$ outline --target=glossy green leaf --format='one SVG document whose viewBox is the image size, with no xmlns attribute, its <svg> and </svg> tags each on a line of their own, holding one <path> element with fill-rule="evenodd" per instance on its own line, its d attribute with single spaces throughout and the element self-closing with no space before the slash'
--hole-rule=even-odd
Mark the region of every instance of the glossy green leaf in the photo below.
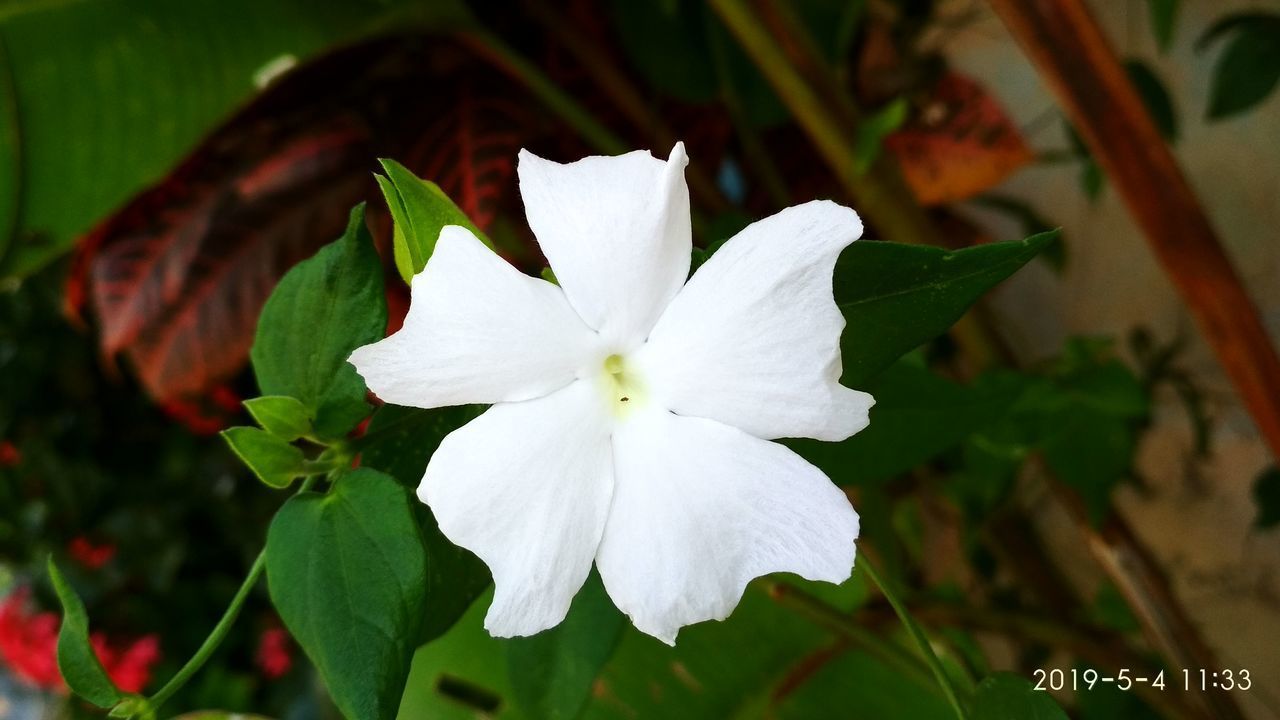
<svg viewBox="0 0 1280 720">
<path fill-rule="evenodd" d="M 847 321 L 841 347 L 844 370 L 843 383 L 859 389 L 902 355 L 946 331 L 975 302 L 990 289 L 1007 278 L 1054 241 L 1057 231 L 1034 235 L 1022 241 L 995 243 L 954 251 L 931 247 L 871 241 L 855 242 L 841 255 L 834 274 L 835 298 Z"/>
<path fill-rule="evenodd" d="M 905 98 L 899 97 L 892 101 L 876 112 L 869 115 L 858 124 L 855 137 L 854 160 L 855 169 L 859 173 L 865 173 L 879 156 L 883 146 L 884 139 L 891 133 L 900 128 L 907 118 L 909 106 Z"/>
<path fill-rule="evenodd" d="M 1017 197 L 990 193 L 970 199 L 973 204 L 1003 213 L 1018 221 L 1021 226 L 1021 235 L 1029 236 L 1054 230 L 1054 225 L 1030 203 Z M 1067 260 L 1067 248 L 1060 231 L 1053 241 L 1038 256 L 1050 264 L 1053 269 L 1060 272 L 1065 268 Z"/>
<path fill-rule="evenodd" d="M 364 382 L 347 360 L 353 349 L 383 338 L 387 320 L 382 266 L 365 225 L 363 205 L 355 207 L 344 235 L 289 271 L 277 286 L 263 308 L 250 358 L 263 395 L 293 397 L 302 402 L 314 419 L 315 433 L 324 438 L 342 437 L 369 413 Z"/>
<path fill-rule="evenodd" d="M 578 715 L 590 696 L 596 678 L 614 650 L 626 621 L 610 600 L 598 575 L 594 570 L 574 599 L 568 615 L 560 625 L 530 637 L 513 638 L 506 643 L 508 670 L 515 701 L 529 717 L 553 720 L 570 720 Z"/>
<path fill-rule="evenodd" d="M 1225 34 L 1231 36 L 1214 65 L 1211 86 L 1208 113 L 1209 119 L 1222 119 L 1248 111 L 1266 100 L 1280 82 L 1280 15 L 1268 13 L 1242 13 L 1222 18 L 1206 31 L 1197 42 L 1197 49 L 1203 50 Z"/>
<path fill-rule="evenodd" d="M 1149 20 L 1152 27 L 1152 32 L 1160 52 L 1167 52 L 1173 40 L 1181 0 L 1147 0 Z"/>
<path fill-rule="evenodd" d="M 111 707 L 126 697 L 111 681 L 96 654 L 90 641 L 88 617 L 84 604 L 63 576 L 50 556 L 47 567 L 50 579 L 63 609 L 63 618 L 57 641 L 57 664 L 64 680 L 73 693 L 101 708 Z"/>
<path fill-rule="evenodd" d="M 110 2 L 37 1 L 0 3 L 0 275 L 27 275 L 69 249 L 76 238 L 138 191 L 158 180 L 216 126 L 263 89 L 272 74 L 315 57 L 334 46 L 389 31 L 450 27 L 467 22 L 466 6 L 454 1 L 423 3 L 407 0 L 354 0 L 339 3 L 281 0 L 265 3 L 254 0 L 114 0 Z"/>
<path fill-rule="evenodd" d="M 839 485 L 861 485 L 888 480 L 955 446 L 1008 411 L 1018 396 L 1020 388 L 1014 384 L 994 381 L 964 387 L 947 380 L 916 364 L 901 361 L 876 377 L 866 388 L 876 399 L 867 428 L 841 443 L 828 443 L 804 439 L 787 441 L 788 445 L 825 472 Z"/>
<path fill-rule="evenodd" d="M 233 451 L 265 485 L 278 489 L 288 487 L 295 479 L 305 474 L 305 458 L 302 450 L 283 439 L 260 428 L 248 427 L 233 427 L 222 431 L 221 435 Z"/>
<path fill-rule="evenodd" d="M 369 469 L 358 469 L 340 478 L 330 493 L 300 493 L 283 506 L 270 526 L 267 543 L 267 574 L 272 601 L 290 632 L 319 671 L 336 705 L 349 720 L 385 720 L 396 715 L 422 619 L 426 576 L 426 560 L 408 492 L 391 477 Z"/>
<path fill-rule="evenodd" d="M 492 249 L 492 244 L 463 211 L 433 182 L 421 179 L 395 161 L 383 159 L 381 163 L 386 175 L 375 176 L 392 215 L 394 223 L 393 236 L 395 264 L 401 276 L 406 282 L 423 269 L 433 252 L 442 228 L 449 225 L 459 225 L 467 228 Z"/>
<path fill-rule="evenodd" d="M 362 466 L 379 470 L 390 475 L 408 489 L 415 490 L 422 479 L 428 460 L 446 435 L 476 417 L 481 408 L 477 406 L 465 406 L 426 410 L 386 404 L 375 413 L 360 444 Z M 426 643 L 445 633 L 491 582 L 489 571 L 482 561 L 469 551 L 455 545 L 442 535 L 429 508 L 423 503 L 415 502 L 414 507 L 428 560 L 426 602 L 419 643 Z"/>
<path fill-rule="evenodd" d="M 979 684 L 969 712 L 969 720 L 1069 720 L 1067 715 L 1048 692 L 1036 690 L 1030 681 L 1023 677 L 1012 673 L 997 673 L 985 679 Z"/>
<path fill-rule="evenodd" d="M 298 399 L 287 396 L 265 396 L 246 400 L 243 404 L 254 419 L 264 430 L 286 441 L 295 440 L 310 433 L 312 423 L 309 409 Z"/>
<path fill-rule="evenodd" d="M 1257 512 L 1254 521 L 1254 527 L 1264 530 L 1273 528 L 1280 524 L 1280 469 L 1271 467 L 1258 475 L 1254 482 L 1252 493 Z"/>
</svg>

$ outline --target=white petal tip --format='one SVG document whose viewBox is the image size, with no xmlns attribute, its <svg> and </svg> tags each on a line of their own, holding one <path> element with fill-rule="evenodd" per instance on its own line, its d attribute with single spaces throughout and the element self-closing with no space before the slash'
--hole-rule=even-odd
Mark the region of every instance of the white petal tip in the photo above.
<svg viewBox="0 0 1280 720">
<path fill-rule="evenodd" d="M 683 141 L 678 141 L 674 146 L 671 151 L 668 159 L 668 163 L 674 165 L 678 165 L 678 169 L 682 169 L 690 163 Z"/>
</svg>

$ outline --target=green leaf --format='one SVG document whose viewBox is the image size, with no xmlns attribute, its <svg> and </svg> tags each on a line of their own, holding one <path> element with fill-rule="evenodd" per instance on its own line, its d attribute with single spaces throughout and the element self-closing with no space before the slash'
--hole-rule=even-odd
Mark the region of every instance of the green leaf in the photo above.
<svg viewBox="0 0 1280 720">
<path fill-rule="evenodd" d="M 262 395 L 296 397 L 313 417 L 316 434 L 323 438 L 341 438 L 369 413 L 364 382 L 346 359 L 355 348 L 382 339 L 387 321 L 382 266 L 364 223 L 364 206 L 353 208 L 348 228 L 341 238 L 321 249 L 315 256 L 298 264 L 280 281 L 262 311 L 250 356 Z"/>
<path fill-rule="evenodd" d="M 577 717 L 590 696 L 593 685 L 601 669 L 612 654 L 625 624 L 625 618 L 612 604 L 597 573 L 593 572 L 575 598 L 565 620 L 557 626 L 530 637 L 512 638 L 506 645 L 510 681 L 516 703 L 531 717 L 568 720 Z"/>
<path fill-rule="evenodd" d="M 1171 97 L 1162 81 L 1150 66 L 1139 60 L 1130 59 L 1125 61 L 1124 65 L 1129 78 L 1147 110 L 1163 137 L 1170 142 L 1176 141 L 1178 134 L 1178 124 L 1176 111 Z"/>
<path fill-rule="evenodd" d="M 1197 42 L 1197 50 L 1203 50 L 1223 35 L 1235 33 L 1215 63 L 1211 84 L 1208 118 L 1216 120 L 1230 117 L 1247 111 L 1261 103 L 1270 95 L 1280 81 L 1280 15 L 1261 13 L 1243 13 L 1224 17 L 1207 30 Z"/>
<path fill-rule="evenodd" d="M 422 480 L 427 462 L 445 436 L 478 415 L 479 406 L 464 406 L 427 410 L 385 404 L 375 413 L 361 442 L 361 465 L 379 470 L 392 476 L 406 488 L 415 489 Z M 415 515 L 422 532 L 422 539 L 428 560 L 424 622 L 418 642 L 426 643 L 447 631 L 491 582 L 489 571 L 482 561 L 469 551 L 453 544 L 441 533 L 429 508 L 423 503 L 414 503 Z"/>
<path fill-rule="evenodd" d="M 467 10 L 460 2 L 415 2 L 411 0 L 354 0 L 338 3 L 285 0 L 264 3 L 253 0 L 114 0 L 110 2 L 34 1 L 0 3 L 0 275 L 27 275 L 63 253 L 100 218 L 161 177 L 229 115 L 261 92 L 272 68 L 284 68 L 316 58 L 332 47 L 383 33 L 449 27 L 467 23 Z"/>
<path fill-rule="evenodd" d="M 109 708 L 127 697 L 110 679 L 97 656 L 90 641 L 87 613 L 84 604 L 65 579 L 50 556 L 48 563 L 48 573 L 63 610 L 63 618 L 57 641 L 57 664 L 64 680 L 73 693 L 101 708 Z"/>
<path fill-rule="evenodd" d="M 492 249 L 492 244 L 461 209 L 433 182 L 421 179 L 394 160 L 381 159 L 386 176 L 375 175 L 393 218 L 394 257 L 397 269 L 406 282 L 423 269 L 433 252 L 442 228 L 449 225 L 460 225 L 470 230 Z"/>
<path fill-rule="evenodd" d="M 1014 383 L 1000 382 L 994 377 L 981 384 L 962 386 L 945 379 L 920 366 L 905 362 L 898 362 L 875 378 L 866 388 L 877 400 L 872 410 L 870 426 L 841 443 L 827 443 L 803 439 L 785 443 L 825 472 L 839 485 L 863 485 L 887 480 L 918 465 L 955 446 L 1007 412 L 1018 396 L 1021 387 Z"/>
<path fill-rule="evenodd" d="M 859 389 L 902 355 L 946 331 L 983 294 L 1018 270 L 1057 238 L 1057 231 L 1035 235 L 1022 241 L 993 243 L 951 252 L 940 248 L 871 241 L 854 242 L 841 256 L 834 274 L 835 298 L 847 321 L 841 348 L 844 367 L 843 383 Z"/>
<path fill-rule="evenodd" d="M 1054 230 L 1054 225 L 1042 215 L 1027 201 L 1011 196 L 988 193 L 971 199 L 973 204 L 1003 213 L 1018 221 L 1021 225 L 1021 235 L 1029 236 Z M 1040 257 L 1047 262 L 1056 271 L 1062 271 L 1066 265 L 1066 245 L 1060 232 L 1052 242 L 1041 252 Z"/>
<path fill-rule="evenodd" d="M 862 120 L 856 130 L 854 157 L 855 170 L 860 174 L 866 172 L 878 157 L 882 149 L 884 138 L 899 128 L 907 118 L 909 106 L 905 97 L 899 97 L 890 102 L 882 108 Z"/>
<path fill-rule="evenodd" d="M 385 720 L 396 715 L 422 619 L 427 564 L 408 492 L 388 475 L 361 468 L 340 478 L 329 494 L 306 492 L 293 497 L 280 509 L 269 530 L 267 544 L 267 574 L 272 601 L 290 632 L 319 671 L 336 705 L 349 720 Z"/>
<path fill-rule="evenodd" d="M 969 720 L 1068 720 L 1067 714 L 1061 709 L 1048 692 L 1036 690 L 1029 680 L 1011 673 L 997 673 L 986 678 L 979 684 L 970 709 Z"/>
<path fill-rule="evenodd" d="M 1264 530 L 1270 529 L 1280 524 L 1280 468 L 1271 467 L 1258 475 L 1254 483 L 1252 493 L 1257 510 L 1257 514 L 1254 521 L 1254 527 Z"/>
<path fill-rule="evenodd" d="M 252 427 L 233 427 L 222 431 L 221 435 L 234 452 L 264 484 L 277 489 L 287 488 L 296 478 L 306 475 L 305 458 L 302 450 L 287 441 L 264 430 Z"/>
<path fill-rule="evenodd" d="M 1172 42 L 1181 0 L 1147 0 L 1148 12 L 1154 38 L 1161 53 L 1167 52 Z"/>
<path fill-rule="evenodd" d="M 309 410 L 300 400 L 287 396 L 265 396 L 247 400 L 243 403 L 250 414 L 264 430 L 286 441 L 292 441 L 309 434 L 311 430 L 311 418 Z"/>
</svg>

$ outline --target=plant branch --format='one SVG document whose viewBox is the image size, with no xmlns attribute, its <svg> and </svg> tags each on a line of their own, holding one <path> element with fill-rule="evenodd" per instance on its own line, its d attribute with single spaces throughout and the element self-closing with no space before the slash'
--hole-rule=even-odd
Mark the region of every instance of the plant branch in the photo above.
<svg viewBox="0 0 1280 720">
<path fill-rule="evenodd" d="M 505 43 L 501 38 L 484 29 L 472 29 L 458 32 L 458 37 L 464 44 L 489 61 L 496 67 L 519 82 L 527 88 L 554 113 L 581 135 L 588 143 L 607 154 L 623 154 L 629 149 L 624 141 L 596 119 L 575 100 L 561 89 L 537 67 Z"/>
<path fill-rule="evenodd" d="M 920 651 L 956 715 L 961 720 L 967 720 L 967 716 L 950 679 L 932 647 L 931 643 L 907 609 L 879 576 L 873 565 L 864 554 L 860 564 L 864 572 L 878 587 L 918 646 Z"/>
<path fill-rule="evenodd" d="M 197 651 L 167 683 L 149 699 L 150 709 L 157 710 L 190 680 L 213 654 L 229 632 L 249 594 L 265 571 L 265 550 L 259 553 L 248 574 L 219 621 Z"/>
<path fill-rule="evenodd" d="M 886 665 L 894 668 L 924 687 L 934 690 L 937 686 L 928 669 L 919 658 L 895 643 L 886 641 L 856 622 L 853 618 L 801 589 L 784 583 L 772 582 L 765 587 L 770 598 L 779 604 L 842 636 Z"/>
<path fill-rule="evenodd" d="M 233 597 L 223 615 L 196 652 L 162 688 L 149 698 L 148 704 L 151 711 L 155 712 L 193 677 L 215 652 L 230 631 L 250 593 L 265 572 L 266 549 L 260 551 L 241 585 Z M 316 475 L 304 479 L 297 492 L 298 495 L 311 490 L 319 480 Z"/>
<path fill-rule="evenodd" d="M 1276 458 L 1280 459 L 1280 359 L 1254 306 L 1197 199 L 1098 24 L 1081 0 L 988 0 L 1037 67 L 1089 147 L 1116 186 L 1166 273 L 1177 287 Z"/>
</svg>

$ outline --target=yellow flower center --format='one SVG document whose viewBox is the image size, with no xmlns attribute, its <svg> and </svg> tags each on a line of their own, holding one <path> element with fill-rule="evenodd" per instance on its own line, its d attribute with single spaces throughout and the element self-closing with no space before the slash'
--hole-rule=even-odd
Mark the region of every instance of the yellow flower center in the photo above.
<svg viewBox="0 0 1280 720">
<path fill-rule="evenodd" d="M 624 358 L 619 354 L 611 354 L 602 362 L 606 381 L 604 385 L 609 396 L 609 400 L 615 414 L 621 416 L 640 401 L 642 388 L 634 372 L 628 372 Z"/>
</svg>

